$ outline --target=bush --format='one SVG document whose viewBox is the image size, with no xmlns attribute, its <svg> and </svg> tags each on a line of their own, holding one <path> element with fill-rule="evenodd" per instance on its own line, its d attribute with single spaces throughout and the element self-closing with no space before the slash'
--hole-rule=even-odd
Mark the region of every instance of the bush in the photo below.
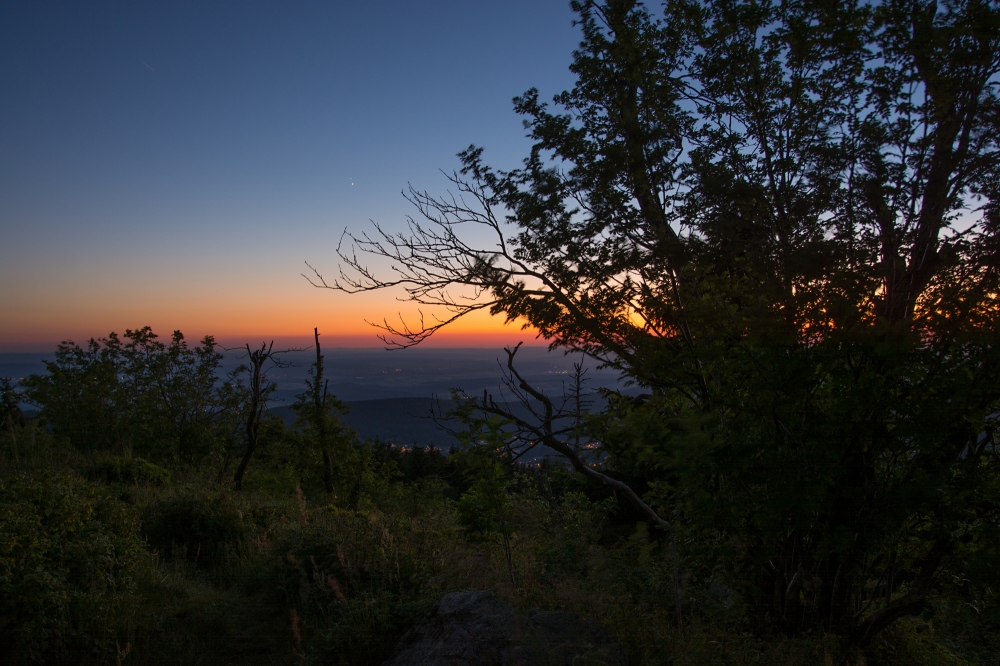
<svg viewBox="0 0 1000 666">
<path fill-rule="evenodd" d="M 275 545 L 278 554 L 275 589 L 283 591 L 283 602 L 293 609 L 293 621 L 298 638 L 307 643 L 311 658 L 321 663 L 378 664 L 388 658 L 398 638 L 431 607 L 435 598 L 427 588 L 436 569 L 434 535 L 415 529 L 409 519 L 377 510 L 347 511 L 330 507 L 309 517 L 308 524 L 285 533 Z"/>
<path fill-rule="evenodd" d="M 56 437 L 35 419 L 28 419 L 25 423 L 0 431 L 0 477 L 9 477 L 15 474 L 35 472 L 51 474 L 56 471 L 68 471 L 81 462 L 82 456 L 67 440 Z"/>
<path fill-rule="evenodd" d="M 49 663 L 63 660 L 68 653 L 110 652 L 114 647 L 113 622 L 108 622 L 118 606 L 132 590 L 134 573 L 141 551 L 138 516 L 135 510 L 72 474 L 40 475 L 22 475 L 0 482 L 0 660 L 4 663 L 39 662 Z"/>
<path fill-rule="evenodd" d="M 154 548 L 167 557 L 181 557 L 206 568 L 212 568 L 221 564 L 228 553 L 247 536 L 247 528 L 244 513 L 233 497 L 224 493 L 217 494 L 171 497 L 152 503 L 143 513 L 142 532 L 150 547 Z"/>
<path fill-rule="evenodd" d="M 162 486 L 169 485 L 171 478 L 170 473 L 163 468 L 142 458 L 109 457 L 98 462 L 93 471 L 95 477 L 108 483 L 131 484 L 141 484 L 153 486 Z"/>
</svg>

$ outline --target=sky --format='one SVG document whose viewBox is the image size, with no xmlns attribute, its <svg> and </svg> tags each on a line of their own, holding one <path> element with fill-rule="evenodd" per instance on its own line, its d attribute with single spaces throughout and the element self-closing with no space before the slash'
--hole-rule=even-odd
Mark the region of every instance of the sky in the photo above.
<svg viewBox="0 0 1000 666">
<path fill-rule="evenodd" d="M 312 288 L 302 276 L 307 261 L 328 276 L 337 273 L 336 243 L 345 229 L 361 232 L 373 221 L 400 231 L 411 208 L 400 193 L 409 185 L 443 195 L 449 186 L 443 174 L 460 166 L 455 154 L 473 143 L 484 148 L 489 165 L 515 168 L 531 146 L 510 99 L 534 86 L 547 98 L 573 85 L 568 67 L 579 38 L 567 0 L 299 2 L 55 2 L 3 0 L 0 4 L 0 352 L 48 351 L 64 338 L 78 341 L 148 325 L 164 337 L 177 328 L 193 341 L 207 334 L 234 345 L 249 340 L 306 338 L 318 326 L 327 346 L 380 346 L 367 322 L 415 313 L 398 292 L 351 295 Z M 485 315 L 457 325 L 435 342 L 441 346 L 498 346 L 535 336 Z"/>
</svg>

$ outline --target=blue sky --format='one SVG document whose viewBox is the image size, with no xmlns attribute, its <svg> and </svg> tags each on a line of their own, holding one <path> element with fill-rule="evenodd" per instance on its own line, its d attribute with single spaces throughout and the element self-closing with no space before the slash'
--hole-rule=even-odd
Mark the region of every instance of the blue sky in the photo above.
<svg viewBox="0 0 1000 666">
<path fill-rule="evenodd" d="M 0 233 L 0 349 L 49 348 L 52 342 L 148 324 L 165 333 L 176 327 L 194 335 L 290 335 L 291 328 L 318 325 L 336 333 L 371 338 L 362 322 L 396 307 L 385 297 L 354 297 L 312 290 L 299 275 L 305 260 L 333 271 L 332 247 L 343 228 L 361 229 L 369 218 L 398 227 L 409 209 L 399 193 L 408 183 L 442 193 L 447 185 L 438 170 L 457 167 L 456 153 L 472 143 L 485 147 L 489 163 L 514 167 L 528 151 L 521 122 L 511 109 L 511 98 L 535 85 L 546 98 L 572 85 L 568 67 L 578 36 L 565 0 L 506 1 L 494 2 L 246 2 L 78 3 L 6 2 L 0 5 Z"/>
</svg>

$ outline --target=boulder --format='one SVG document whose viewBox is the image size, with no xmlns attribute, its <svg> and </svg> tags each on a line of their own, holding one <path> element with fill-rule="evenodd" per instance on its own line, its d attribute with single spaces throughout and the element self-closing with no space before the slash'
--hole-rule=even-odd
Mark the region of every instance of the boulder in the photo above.
<svg viewBox="0 0 1000 666">
<path fill-rule="evenodd" d="M 477 664 L 500 666 L 546 664 L 627 664 L 624 652 L 597 622 L 569 613 L 533 609 L 524 614 L 503 603 L 489 592 L 480 590 L 451 593 L 440 599 L 427 616 L 402 637 L 392 658 L 386 662 L 386 666 L 435 666 Z"/>
</svg>

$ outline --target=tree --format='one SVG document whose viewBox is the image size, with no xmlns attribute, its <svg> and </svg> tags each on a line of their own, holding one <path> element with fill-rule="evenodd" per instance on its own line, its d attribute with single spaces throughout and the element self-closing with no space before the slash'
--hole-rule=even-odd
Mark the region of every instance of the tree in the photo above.
<svg viewBox="0 0 1000 666">
<path fill-rule="evenodd" d="M 22 396 L 16 389 L 16 384 L 10 377 L 0 377 L 0 433 L 12 430 L 24 424 L 24 417 L 19 405 Z"/>
<path fill-rule="evenodd" d="M 533 327 L 554 347 L 579 351 L 613 367 L 650 392 L 647 400 L 613 400 L 599 434 L 609 455 L 606 475 L 631 479 L 658 516 L 671 515 L 681 543 L 711 532 L 708 573 L 744 596 L 756 626 L 793 633 L 820 627 L 861 645 L 902 615 L 919 612 L 957 561 L 954 547 L 998 521 L 996 437 L 1000 244 L 1000 7 L 996 1 L 770 2 L 668 1 L 660 17 L 632 0 L 573 1 L 583 39 L 571 65 L 577 84 L 545 105 L 533 89 L 513 101 L 535 145 L 521 168 L 508 171 L 488 167 L 479 148 L 466 149 L 448 197 L 408 190 L 420 220 L 409 219 L 409 233 L 347 234 L 338 252 L 344 267 L 332 282 L 316 271 L 313 284 L 354 293 L 401 286 L 412 301 L 444 313 L 415 326 L 383 324 L 387 341 L 403 347 L 418 343 L 455 319 L 482 308 Z M 364 263 L 365 254 L 391 259 L 392 274 L 377 273 Z M 469 228 L 491 233 L 494 245 L 467 242 Z"/>
<path fill-rule="evenodd" d="M 127 328 L 123 340 L 112 331 L 107 338 L 91 339 L 84 348 L 68 340 L 57 347 L 54 360 L 46 362 L 47 374 L 28 377 L 23 382 L 27 400 L 39 406 L 43 417 L 57 435 L 64 436 L 82 450 L 116 450 L 192 461 L 205 454 L 225 407 L 222 399 L 219 367 L 222 357 L 213 338 L 207 335 L 198 347 L 190 349 L 181 331 L 174 331 L 169 344 L 163 344 L 149 326 L 133 330 Z"/>
<path fill-rule="evenodd" d="M 235 472 L 233 481 L 234 489 L 240 492 L 246 471 L 259 443 L 259 431 L 271 396 L 276 389 L 276 385 L 267 378 L 265 365 L 269 362 L 281 366 L 281 362 L 274 356 L 273 341 L 269 344 L 263 342 L 259 349 L 251 350 L 248 343 L 246 346 L 248 366 L 242 366 L 238 371 L 249 371 L 248 383 L 244 388 L 244 399 L 240 409 L 240 413 L 245 439 L 243 454 Z"/>
<path fill-rule="evenodd" d="M 512 543 L 514 535 L 509 494 L 507 488 L 509 481 L 501 468 L 495 464 L 487 464 L 481 475 L 467 492 L 463 494 L 457 505 L 457 514 L 462 525 L 472 533 L 477 533 L 484 541 L 497 540 L 502 547 L 509 580 L 512 586 L 516 585 L 514 571 Z"/>
<path fill-rule="evenodd" d="M 316 359 L 310 371 L 306 392 L 300 395 L 293 406 L 298 418 L 298 426 L 321 453 L 322 461 L 323 485 L 328 496 L 335 493 L 334 450 L 342 459 L 345 452 L 342 444 L 351 438 L 340 422 L 338 416 L 347 413 L 347 407 L 336 397 L 328 393 L 328 380 L 324 380 L 324 358 L 321 352 L 318 328 L 314 328 Z"/>
</svg>

